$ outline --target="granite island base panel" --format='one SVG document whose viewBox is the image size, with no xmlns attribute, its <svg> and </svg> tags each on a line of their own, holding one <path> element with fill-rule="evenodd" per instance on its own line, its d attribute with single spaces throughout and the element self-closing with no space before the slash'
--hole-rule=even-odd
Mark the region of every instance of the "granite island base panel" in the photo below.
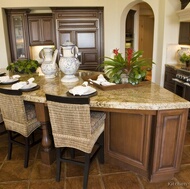
<svg viewBox="0 0 190 189">
<path fill-rule="evenodd" d="M 98 95 L 91 97 L 90 101 L 91 109 L 94 110 L 105 111 L 107 114 L 105 132 L 105 161 L 122 166 L 146 178 L 151 182 L 159 182 L 173 178 L 174 174 L 179 171 L 182 155 L 184 141 L 186 129 L 188 114 L 190 106 L 190 102 L 159 86 L 151 82 L 145 82 L 144 84 L 134 87 L 105 91 L 95 87 Z M 60 72 L 57 77 L 52 79 L 47 79 L 34 73 L 35 82 L 40 86 L 40 89 L 29 92 L 24 92 L 23 96 L 26 101 L 30 101 L 35 103 L 38 118 L 42 125 L 43 134 L 42 139 L 42 148 L 41 155 L 42 161 L 46 164 L 51 164 L 55 159 L 55 155 L 51 137 L 48 132 L 49 122 L 48 110 L 46 104 L 45 93 L 63 96 L 66 96 L 69 89 L 84 82 L 81 76 L 83 71 L 78 72 L 79 81 L 75 83 L 62 83 L 60 79 L 64 76 Z M 25 80 L 32 76 L 24 75 L 19 79 L 24 82 Z M 2 85 L 0 87 L 10 88 L 12 86 Z"/>
</svg>

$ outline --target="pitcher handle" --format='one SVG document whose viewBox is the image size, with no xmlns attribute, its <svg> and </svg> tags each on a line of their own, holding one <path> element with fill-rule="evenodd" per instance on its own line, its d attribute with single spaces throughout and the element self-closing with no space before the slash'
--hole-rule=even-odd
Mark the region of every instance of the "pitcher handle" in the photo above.
<svg viewBox="0 0 190 189">
<path fill-rule="evenodd" d="M 60 57 L 64 56 L 63 55 L 62 51 L 61 53 L 62 47 L 60 46 L 58 50 Z"/>
<path fill-rule="evenodd" d="M 39 53 L 39 57 L 43 59 L 45 58 L 43 48 Z"/>
<path fill-rule="evenodd" d="M 73 53 L 76 59 L 78 56 L 78 47 L 76 46 L 74 46 L 71 51 L 72 55 Z"/>
</svg>

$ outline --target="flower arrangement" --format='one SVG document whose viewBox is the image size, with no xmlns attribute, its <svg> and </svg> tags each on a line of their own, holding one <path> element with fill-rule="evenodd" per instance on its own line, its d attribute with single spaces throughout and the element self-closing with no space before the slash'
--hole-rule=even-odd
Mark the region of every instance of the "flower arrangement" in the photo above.
<svg viewBox="0 0 190 189">
<path fill-rule="evenodd" d="M 150 60 L 146 60 L 141 58 L 143 54 L 143 52 L 141 51 L 133 51 L 133 49 L 129 48 L 128 48 L 126 52 L 126 56 L 127 57 L 123 58 L 121 52 L 120 54 L 119 49 L 115 49 L 113 50 L 114 56 L 113 58 L 108 57 L 104 57 L 108 60 L 104 60 L 104 61 L 101 66 L 103 66 L 105 71 L 106 76 L 108 77 L 110 82 L 118 83 L 122 83 L 122 75 L 126 75 L 128 78 L 128 83 L 135 85 L 145 79 L 147 72 L 148 68 L 149 70 L 152 68 L 152 64 L 155 64 Z"/>
</svg>

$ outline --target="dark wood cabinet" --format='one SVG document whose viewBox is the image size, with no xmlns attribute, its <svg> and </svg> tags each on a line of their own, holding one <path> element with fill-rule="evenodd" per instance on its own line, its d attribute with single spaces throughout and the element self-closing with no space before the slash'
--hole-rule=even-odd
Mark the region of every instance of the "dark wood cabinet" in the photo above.
<svg viewBox="0 0 190 189">
<path fill-rule="evenodd" d="M 127 110 L 111 109 L 112 112 L 108 112 L 106 116 L 105 137 L 105 160 L 110 163 L 124 167 L 131 171 L 133 171 L 144 177 L 148 179 L 152 182 L 159 182 L 173 178 L 174 174 L 179 171 L 183 148 L 182 148 L 185 136 L 188 109 L 164 110 L 155 111 L 131 110 Z"/>
<path fill-rule="evenodd" d="M 32 15 L 28 15 L 28 19 L 29 31 L 30 44 L 31 46 L 36 45 L 53 45 L 54 43 L 54 24 L 52 16 L 52 14 L 34 14 Z"/>
<path fill-rule="evenodd" d="M 28 29 L 27 14 L 31 11 L 28 9 L 6 9 L 5 11 L 7 15 L 7 20 L 9 36 L 10 48 L 12 62 L 16 61 L 19 59 L 26 59 L 30 57 L 29 48 L 29 44 Z"/>
<path fill-rule="evenodd" d="M 189 46 L 190 42 L 190 23 L 188 22 L 180 22 L 180 26 L 179 37 L 179 44 L 188 44 Z M 181 2 L 181 9 L 184 9 L 190 1 L 190 0 L 180 0 Z"/>
<path fill-rule="evenodd" d="M 53 13 L 30 13 L 29 9 L 26 10 L 22 9 L 21 10 L 11 9 L 7 10 L 8 30 L 9 32 L 12 61 L 22 58 L 29 59 L 30 55 L 29 47 L 39 45 L 55 45 L 56 48 L 60 50 L 60 46 L 67 41 L 74 43 L 79 49 L 79 54 L 78 58 L 81 63 L 79 69 L 89 70 L 93 70 L 97 71 L 101 69 L 99 65 L 101 64 L 104 58 L 104 49 L 103 12 L 103 8 L 66 8 L 61 7 L 57 8 L 51 8 Z"/>
<path fill-rule="evenodd" d="M 79 69 L 97 70 L 97 69 L 101 62 L 104 56 L 103 51 L 103 12 L 102 8 L 95 8 L 89 9 L 91 8 L 83 9 L 85 8 L 65 9 L 62 8 L 58 9 L 53 9 L 55 19 L 56 31 L 56 48 L 60 49 L 61 44 L 65 43 L 66 41 L 70 41 L 74 44 L 79 47 L 79 59 L 81 64 Z"/>
<path fill-rule="evenodd" d="M 179 44 L 184 44 L 189 45 L 190 43 L 190 23 L 188 22 L 181 22 L 180 25 L 179 40 Z"/>
<path fill-rule="evenodd" d="M 164 88 L 165 88 L 170 91 L 173 92 L 175 91 L 175 82 L 171 79 L 174 78 L 175 78 L 177 73 L 177 71 L 174 67 L 170 66 L 167 66 L 166 64 L 165 69 L 165 73 L 164 84 Z"/>
</svg>

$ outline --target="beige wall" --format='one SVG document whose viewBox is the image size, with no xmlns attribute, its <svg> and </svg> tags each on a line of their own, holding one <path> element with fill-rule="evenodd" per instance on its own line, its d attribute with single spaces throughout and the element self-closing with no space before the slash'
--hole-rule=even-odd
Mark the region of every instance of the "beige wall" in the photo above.
<svg viewBox="0 0 190 189">
<path fill-rule="evenodd" d="M 2 23 L 0 26 L 0 53 L 1 57 L 0 68 L 5 68 L 10 61 L 10 56 L 9 47 L 6 28 L 5 20 L 5 16 L 1 8 L 17 8 L 54 7 L 74 7 L 72 6 L 78 7 L 99 6 L 104 7 L 104 33 L 105 41 L 104 45 L 105 55 L 110 56 L 110 50 L 114 48 L 119 48 L 124 53 L 125 41 L 125 22 L 126 16 L 130 8 L 136 4 L 141 2 L 145 2 L 149 4 L 153 10 L 155 18 L 154 35 L 153 59 L 156 64 L 153 69 L 153 76 L 152 81 L 158 84 L 163 85 L 163 80 L 164 66 L 166 58 L 166 48 L 168 44 L 178 44 L 179 24 L 178 18 L 175 13 L 180 7 L 180 1 L 168 0 L 107 0 L 67 0 L 32 0 L 34 1 L 28 0 L 0 0 L 0 23 Z"/>
</svg>

